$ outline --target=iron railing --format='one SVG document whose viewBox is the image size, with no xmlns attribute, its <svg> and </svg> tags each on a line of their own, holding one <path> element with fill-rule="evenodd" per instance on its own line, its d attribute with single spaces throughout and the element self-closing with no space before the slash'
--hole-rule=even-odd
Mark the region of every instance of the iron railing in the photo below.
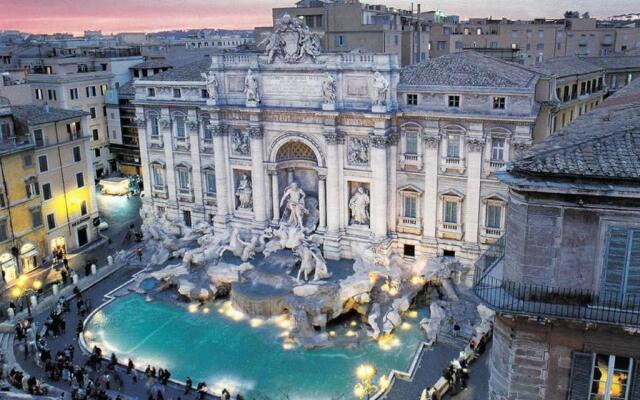
<svg viewBox="0 0 640 400">
<path fill-rule="evenodd" d="M 567 319 L 633 327 L 640 327 L 640 296 L 615 292 L 601 293 L 593 290 L 555 287 L 510 281 L 504 279 L 502 268 L 509 268 L 503 264 L 504 250 L 504 242 L 502 238 L 478 259 L 475 266 L 474 291 L 479 298 L 497 313 Z"/>
</svg>

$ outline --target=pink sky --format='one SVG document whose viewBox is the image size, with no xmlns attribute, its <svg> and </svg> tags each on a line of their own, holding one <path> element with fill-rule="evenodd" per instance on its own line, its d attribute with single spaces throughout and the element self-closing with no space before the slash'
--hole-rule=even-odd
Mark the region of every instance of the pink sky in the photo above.
<svg viewBox="0 0 640 400">
<path fill-rule="evenodd" d="M 296 0 L 0 0 L 0 30 L 18 30 L 36 33 L 64 32 L 81 33 L 85 30 L 101 29 L 105 33 L 124 31 L 156 31 L 168 29 L 209 28 L 238 28 L 245 29 L 257 26 L 271 25 L 271 8 L 292 6 Z M 483 0 L 432 0 L 423 2 L 423 9 L 440 9 L 450 14 L 456 14 L 466 17 L 486 16 L 515 18 L 552 17 L 561 17 L 565 10 L 572 9 L 584 11 L 589 10 L 593 16 L 604 17 L 616 14 L 640 11 L 637 0 L 494 0 L 490 2 Z M 411 2 L 403 0 L 369 0 L 370 4 L 383 4 L 410 9 Z"/>
</svg>

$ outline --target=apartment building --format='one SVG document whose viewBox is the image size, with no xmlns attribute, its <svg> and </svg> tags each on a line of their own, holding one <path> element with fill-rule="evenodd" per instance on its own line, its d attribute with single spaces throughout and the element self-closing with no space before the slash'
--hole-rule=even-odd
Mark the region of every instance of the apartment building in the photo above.
<svg viewBox="0 0 640 400">
<path fill-rule="evenodd" d="M 518 62 L 528 65 L 539 63 L 550 58 L 562 56 L 604 56 L 640 48 L 640 25 L 628 22 L 624 23 L 606 22 L 585 16 L 570 14 L 562 19 L 551 19 L 517 20 L 482 18 L 474 18 L 456 23 L 437 20 L 430 23 L 431 36 L 430 40 L 431 58 L 445 54 L 470 49 L 490 53 L 511 51 Z"/>
<path fill-rule="evenodd" d="M 429 56 L 429 33 L 427 23 L 420 19 L 420 10 L 404 10 L 385 6 L 362 3 L 356 0 L 346 1 L 327 2 L 310 0 L 304 0 L 297 3 L 296 7 L 280 8 L 274 8 L 272 12 L 274 23 L 285 14 L 301 19 L 312 30 L 322 34 L 323 49 L 327 51 L 337 51 L 341 52 L 360 51 L 375 53 L 397 54 L 402 65 L 406 65 L 426 60 Z M 255 42 L 259 44 L 263 40 L 258 33 Z"/>
<path fill-rule="evenodd" d="M 34 94 L 35 104 L 68 109 L 82 110 L 89 113 L 87 130 L 90 134 L 91 156 L 95 176 L 100 177 L 108 174 L 117 169 L 116 162 L 109 148 L 110 138 L 107 123 L 107 115 L 105 101 L 105 95 L 110 88 L 116 88 L 131 80 L 130 67 L 144 61 L 136 49 L 121 49 L 119 50 L 107 50 L 81 55 L 40 57 L 24 57 L 20 59 L 21 66 L 29 71 L 27 81 L 31 86 Z"/>
<path fill-rule="evenodd" d="M 574 56 L 554 57 L 543 62 L 527 68 L 539 74 L 541 79 L 538 91 L 538 100 L 541 104 L 538 120 L 534 134 L 534 141 L 539 142 L 558 130 L 563 128 L 580 116 L 592 110 L 602 102 L 607 92 L 603 67 Z"/>
<path fill-rule="evenodd" d="M 525 153 L 499 174 L 499 179 L 510 188 L 505 240 L 487 251 L 476 264 L 475 293 L 497 312 L 490 362 L 489 398 L 493 400 L 519 399 L 574 400 L 598 399 L 607 400 L 634 400 L 640 398 L 640 314 L 640 192 L 640 161 L 638 149 L 640 138 L 640 81 L 635 81 L 603 102 L 600 106 Z"/>
<path fill-rule="evenodd" d="M 98 239 L 97 224 L 98 210 L 95 197 L 94 174 L 94 166 L 91 158 L 88 113 L 77 110 L 65 110 L 47 106 L 29 105 L 11 107 L 17 134 L 31 138 L 34 150 L 33 163 L 35 167 L 33 184 L 39 194 L 40 206 L 47 239 L 43 254 L 50 255 L 53 249 L 60 248 L 68 252 L 73 252 L 84 247 Z"/>
<path fill-rule="evenodd" d="M 5 98 L 0 98 L 0 259 L 0 269 L 2 277 L 2 285 L 10 285 L 21 274 L 30 272 L 39 266 L 42 259 L 47 255 L 46 246 L 46 230 L 43 223 L 42 204 L 36 167 L 35 148 L 33 138 L 16 129 L 10 104 Z"/>
</svg>

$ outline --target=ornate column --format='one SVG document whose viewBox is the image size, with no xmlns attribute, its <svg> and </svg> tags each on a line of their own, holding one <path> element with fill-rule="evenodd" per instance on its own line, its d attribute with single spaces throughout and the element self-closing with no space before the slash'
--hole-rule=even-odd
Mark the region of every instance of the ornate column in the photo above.
<svg viewBox="0 0 640 400">
<path fill-rule="evenodd" d="M 485 143 L 484 138 L 475 136 L 466 137 L 467 151 L 467 185 L 465 197 L 465 214 L 463 220 L 463 224 L 464 239 L 466 243 L 477 245 L 478 241 L 479 224 L 480 190 L 482 163 L 481 165 L 483 147 Z"/>
<path fill-rule="evenodd" d="M 325 230 L 326 226 L 326 193 L 325 187 L 326 183 L 326 176 L 320 174 L 318 184 L 318 190 L 319 212 L 319 223 L 318 230 Z"/>
<path fill-rule="evenodd" d="M 224 137 L 228 134 L 222 125 L 212 123 L 211 129 L 213 134 L 215 174 L 216 186 L 216 195 L 217 211 L 214 220 L 214 227 L 216 231 L 222 231 L 226 230 L 226 225 L 229 212 L 228 196 L 229 188 L 227 177 L 227 157 Z"/>
<path fill-rule="evenodd" d="M 137 109 L 137 115 L 135 120 L 137 128 L 140 152 L 140 157 L 143 176 L 147 178 L 144 187 L 144 193 L 143 202 L 152 202 L 152 195 L 153 179 L 150 167 L 150 163 L 147 139 L 147 133 L 148 129 L 147 126 L 150 122 L 145 118 L 143 109 Z"/>
<path fill-rule="evenodd" d="M 279 193 L 278 174 L 276 170 L 269 172 L 271 180 L 272 202 L 273 214 L 272 223 L 276 225 L 280 222 L 280 210 L 279 201 L 280 203 Z"/>
<path fill-rule="evenodd" d="M 163 138 L 165 159 L 166 164 L 165 177 L 168 194 L 168 201 L 167 208 L 173 208 L 177 213 L 177 201 L 176 192 L 178 185 L 175 172 L 175 165 L 173 149 L 173 139 L 172 122 L 168 109 L 161 109 L 161 117 L 159 120 L 159 124 L 160 134 Z"/>
<path fill-rule="evenodd" d="M 371 159 L 372 179 L 370 197 L 370 214 L 371 220 L 370 225 L 372 231 L 378 241 L 387 237 L 387 215 L 388 211 L 387 178 L 387 153 L 388 137 L 377 135 L 371 136 Z"/>
<path fill-rule="evenodd" d="M 327 167 L 326 192 L 331 193 L 327 198 L 326 205 L 327 211 L 326 215 L 327 223 L 327 233 L 334 236 L 338 235 L 340 223 L 340 195 L 339 197 L 340 189 L 338 159 L 338 143 L 344 139 L 335 132 L 325 135 L 325 139 L 327 144 Z"/>
<path fill-rule="evenodd" d="M 266 209 L 265 178 L 263 160 L 264 156 L 263 151 L 263 132 L 261 127 L 249 127 L 249 132 L 251 143 L 252 177 L 253 203 L 253 207 L 255 223 L 259 228 L 264 228 L 267 222 Z"/>
<path fill-rule="evenodd" d="M 423 222 L 423 235 L 429 241 L 435 241 L 437 225 L 438 205 L 438 163 L 440 158 L 438 155 L 438 149 L 441 137 L 436 130 L 435 132 L 425 132 L 422 137 L 424 144 L 424 187 L 423 210 L 422 214 Z"/>
</svg>

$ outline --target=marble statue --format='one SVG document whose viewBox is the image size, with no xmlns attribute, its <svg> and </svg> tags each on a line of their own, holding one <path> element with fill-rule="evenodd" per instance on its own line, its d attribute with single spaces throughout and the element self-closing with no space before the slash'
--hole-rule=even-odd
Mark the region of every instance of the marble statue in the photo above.
<svg viewBox="0 0 640 400">
<path fill-rule="evenodd" d="M 374 74 L 373 82 L 374 94 L 374 106 L 385 106 L 387 99 L 387 94 L 389 87 L 389 83 L 387 79 L 377 70 Z"/>
<path fill-rule="evenodd" d="M 290 211 L 288 225 L 297 227 L 302 229 L 304 228 L 303 221 L 303 216 L 308 213 L 308 211 L 305 206 L 305 192 L 300 188 L 296 182 L 292 182 L 285 190 L 280 203 L 280 208 L 286 202 L 286 208 Z"/>
<path fill-rule="evenodd" d="M 335 104 L 336 100 L 336 80 L 332 74 L 328 73 L 325 79 L 322 84 L 322 93 L 325 104 Z"/>
<path fill-rule="evenodd" d="M 232 144 L 232 149 L 234 153 L 243 156 L 250 156 L 250 142 L 249 135 L 245 132 L 239 129 L 235 129 L 233 133 Z"/>
<path fill-rule="evenodd" d="M 201 75 L 205 80 L 206 89 L 210 99 L 217 99 L 218 89 L 219 84 L 216 75 L 211 70 L 207 73 L 201 73 Z"/>
<path fill-rule="evenodd" d="M 281 224 L 279 228 L 275 231 L 270 228 L 266 228 L 264 237 L 271 239 L 266 244 L 263 251 L 263 255 L 267 257 L 271 254 L 279 250 L 286 249 L 295 249 L 302 245 L 305 239 L 304 233 L 300 227 L 296 226 L 288 226 Z"/>
<path fill-rule="evenodd" d="M 369 162 L 369 143 L 368 139 L 352 137 L 349 142 L 349 151 L 348 155 L 349 159 L 349 163 L 353 165 L 367 165 Z"/>
<path fill-rule="evenodd" d="M 312 272 L 314 272 L 314 276 L 313 280 L 316 281 L 330 277 L 331 275 L 328 271 L 326 262 L 317 248 L 313 249 L 307 245 L 301 245 L 295 250 L 297 255 L 301 258 L 301 265 L 297 277 L 297 281 L 299 281 L 302 274 L 305 281 L 308 281 L 308 275 Z"/>
<path fill-rule="evenodd" d="M 369 221 L 369 215 L 368 208 L 370 201 L 369 195 L 367 194 L 362 186 L 359 186 L 349 201 L 349 207 L 351 211 L 352 216 L 351 221 L 352 224 L 361 225 L 368 225 Z"/>
<path fill-rule="evenodd" d="M 245 85 L 244 93 L 245 93 L 247 103 L 248 102 L 254 102 L 259 103 L 260 101 L 259 95 L 258 82 L 256 77 L 253 73 L 251 69 L 249 69 L 246 74 L 244 83 Z"/>
<path fill-rule="evenodd" d="M 226 251 L 231 251 L 236 257 L 240 257 L 243 262 L 247 261 L 254 258 L 261 238 L 260 236 L 253 236 L 249 242 L 243 241 L 240 237 L 238 229 L 234 228 L 231 232 L 228 244 L 223 246 L 219 249 L 218 256 L 221 258 Z"/>
<path fill-rule="evenodd" d="M 288 63 L 300 62 L 309 59 L 314 61 L 321 52 L 320 38 L 318 34 L 311 32 L 303 22 L 296 18 L 292 18 L 291 15 L 285 13 L 281 18 L 277 20 L 273 31 L 265 34 L 265 38 L 259 45 L 265 44 L 265 51 L 267 55 L 267 62 L 272 64 L 277 57 Z"/>
<path fill-rule="evenodd" d="M 239 208 L 244 209 L 252 209 L 252 186 L 251 182 L 248 177 L 247 174 L 243 174 L 238 185 L 235 195 L 238 197 L 239 204 Z"/>
</svg>

